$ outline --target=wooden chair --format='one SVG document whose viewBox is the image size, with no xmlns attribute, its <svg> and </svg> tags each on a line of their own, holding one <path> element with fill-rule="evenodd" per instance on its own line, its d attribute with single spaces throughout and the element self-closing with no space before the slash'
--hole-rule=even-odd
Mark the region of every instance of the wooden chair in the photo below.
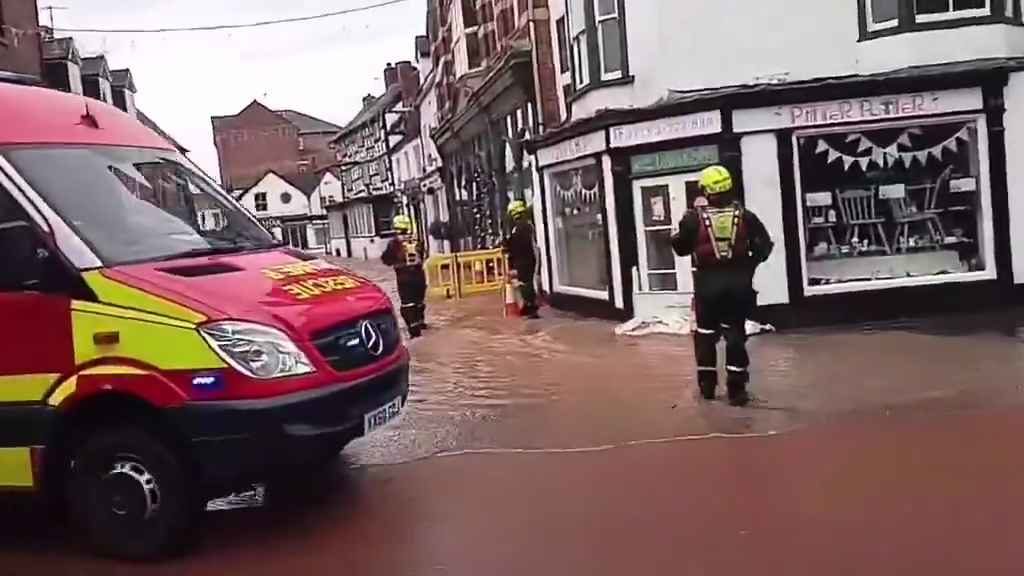
<svg viewBox="0 0 1024 576">
<path fill-rule="evenodd" d="M 880 240 L 887 255 L 893 253 L 882 224 L 886 221 L 878 215 L 874 189 L 851 189 L 849 190 L 842 190 L 838 193 L 841 216 L 846 227 L 845 243 L 849 244 L 854 237 L 860 238 L 862 231 L 866 229 L 874 246 Z"/>
<path fill-rule="evenodd" d="M 949 166 L 940 176 L 934 185 L 925 185 L 923 209 L 918 207 L 909 197 L 890 199 L 896 229 L 892 245 L 899 248 L 902 252 L 906 252 L 909 242 L 910 226 L 917 224 L 924 224 L 933 240 L 935 250 L 941 249 L 945 236 L 945 232 L 939 214 L 945 211 L 937 207 L 939 194 L 942 189 L 948 187 L 953 167 Z M 902 235 L 905 243 L 900 247 L 899 240 Z"/>
</svg>

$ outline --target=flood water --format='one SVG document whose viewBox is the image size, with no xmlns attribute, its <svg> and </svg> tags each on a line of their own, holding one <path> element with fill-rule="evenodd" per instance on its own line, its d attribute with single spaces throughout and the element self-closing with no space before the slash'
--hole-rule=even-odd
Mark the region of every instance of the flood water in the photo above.
<svg viewBox="0 0 1024 576">
<path fill-rule="evenodd" d="M 751 337 L 753 408 L 735 409 L 720 401 L 711 405 L 698 400 L 691 338 L 675 336 L 615 336 L 611 322 L 583 318 L 545 308 L 543 320 L 505 319 L 499 295 L 429 303 L 428 316 L 435 328 L 410 344 L 413 358 L 412 393 L 401 422 L 352 445 L 347 454 L 356 465 L 397 463 L 450 452 L 588 448 L 708 434 L 764 434 L 851 417 L 972 409 L 1018 403 L 1024 400 L 1024 342 L 1016 336 L 1016 322 L 1011 315 L 899 321 L 880 325 L 821 329 Z M 385 267 L 358 262 L 345 263 L 393 290 L 393 277 Z"/>
</svg>

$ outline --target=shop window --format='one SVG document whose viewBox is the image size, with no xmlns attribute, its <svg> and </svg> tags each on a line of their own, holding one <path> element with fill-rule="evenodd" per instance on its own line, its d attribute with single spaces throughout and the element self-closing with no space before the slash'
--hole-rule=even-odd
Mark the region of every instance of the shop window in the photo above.
<svg viewBox="0 0 1024 576">
<path fill-rule="evenodd" d="M 374 225 L 373 221 L 374 217 L 373 209 L 370 204 L 364 204 L 360 203 L 349 206 L 346 210 L 348 217 L 350 235 L 354 237 L 366 237 L 374 235 Z"/>
<path fill-rule="evenodd" d="M 556 282 L 559 288 L 568 293 L 575 291 L 582 295 L 606 299 L 609 286 L 609 273 L 607 257 L 607 233 L 604 215 L 604 192 L 601 180 L 601 169 L 597 163 L 589 162 L 567 168 L 557 169 L 550 174 L 548 189 L 553 209 L 551 215 L 556 265 Z"/>
<path fill-rule="evenodd" d="M 324 246 L 327 244 L 327 229 L 322 226 L 316 226 L 314 229 L 314 242 L 317 247 Z"/>
<path fill-rule="evenodd" d="M 254 195 L 254 200 L 255 208 L 256 212 L 264 212 L 268 211 L 267 192 L 256 192 Z"/>
<path fill-rule="evenodd" d="M 998 22 L 1020 23 L 1020 0 L 859 0 L 863 23 L 862 36 L 869 37 L 909 31 Z"/>
<path fill-rule="evenodd" d="M 800 133 L 795 137 L 798 150 L 804 266 L 807 291 L 839 291 L 938 282 L 948 279 L 977 279 L 994 277 L 988 185 L 980 168 L 988 162 L 979 134 L 983 131 L 979 120 L 972 119 Z"/>
</svg>

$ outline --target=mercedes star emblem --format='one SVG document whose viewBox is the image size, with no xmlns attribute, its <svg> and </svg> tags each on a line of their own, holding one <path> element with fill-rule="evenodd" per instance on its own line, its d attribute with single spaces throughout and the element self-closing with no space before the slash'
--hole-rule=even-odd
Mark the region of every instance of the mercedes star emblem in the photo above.
<svg viewBox="0 0 1024 576">
<path fill-rule="evenodd" d="M 364 320 L 359 326 L 361 338 L 368 352 L 373 356 L 380 356 L 384 350 L 384 340 L 377 327 L 370 322 Z"/>
</svg>

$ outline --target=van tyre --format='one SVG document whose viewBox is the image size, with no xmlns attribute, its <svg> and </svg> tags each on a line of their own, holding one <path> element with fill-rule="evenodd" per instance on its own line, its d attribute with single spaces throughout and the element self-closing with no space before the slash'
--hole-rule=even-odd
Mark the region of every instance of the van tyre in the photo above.
<svg viewBox="0 0 1024 576">
<path fill-rule="evenodd" d="M 74 452 L 67 490 L 73 520 L 98 553 L 122 559 L 137 560 L 157 559 L 180 552 L 188 542 L 189 533 L 200 507 L 194 505 L 186 469 L 181 460 L 167 445 L 148 432 L 133 427 L 97 431 Z"/>
</svg>

